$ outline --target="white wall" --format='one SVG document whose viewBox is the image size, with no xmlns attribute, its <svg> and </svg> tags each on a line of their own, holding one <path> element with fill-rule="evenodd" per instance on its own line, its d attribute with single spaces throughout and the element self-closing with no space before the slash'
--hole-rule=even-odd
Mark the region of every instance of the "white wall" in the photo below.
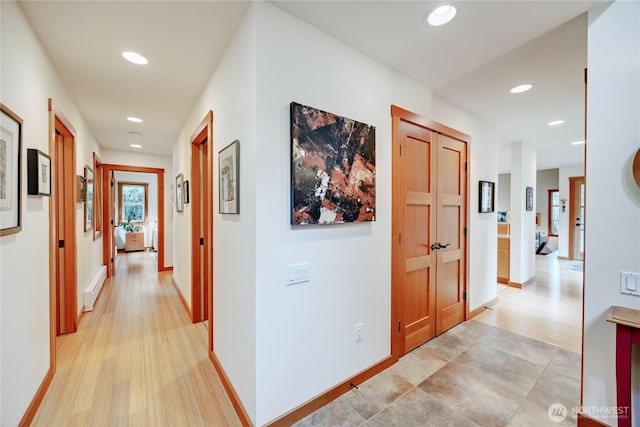
<svg viewBox="0 0 640 427">
<path fill-rule="evenodd" d="M 0 425 L 6 426 L 17 425 L 42 382 L 50 366 L 49 353 L 49 197 L 26 195 L 27 172 L 26 167 L 26 148 L 36 148 L 48 154 L 49 123 L 48 114 L 48 98 L 53 98 L 56 109 L 64 114 L 76 131 L 76 174 L 83 174 L 84 165 L 92 165 L 92 152 L 100 153 L 99 147 L 59 76 L 53 67 L 16 2 L 1 2 L 0 49 L 2 57 L 0 64 L 0 89 L 1 102 L 10 108 L 23 119 L 22 174 L 22 232 L 0 238 L 0 398 Z M 102 239 L 93 241 L 92 232 L 84 233 L 82 204 L 76 204 L 78 313 L 82 306 L 82 291 L 102 261 Z"/>
<path fill-rule="evenodd" d="M 103 149 L 100 158 L 103 163 L 122 165 L 128 166 L 147 167 L 164 169 L 164 219 L 165 223 L 164 230 L 164 242 L 165 246 L 164 263 L 165 268 L 174 265 L 174 252 L 172 251 L 174 238 L 173 222 L 175 213 L 174 200 L 175 175 L 173 171 L 172 160 L 171 156 L 117 150 Z M 154 206 L 158 206 L 156 201 Z"/>
<path fill-rule="evenodd" d="M 485 158 L 481 153 L 483 143 L 494 145 L 493 135 L 476 120 L 441 101 L 438 109 L 430 107 L 430 91 L 285 13 L 267 2 L 254 5 L 257 18 L 257 153 L 256 175 L 262 177 L 257 183 L 255 197 L 259 214 L 256 218 L 257 394 L 256 424 L 267 422 L 386 357 L 390 354 L 391 121 L 389 105 L 394 104 L 453 126 L 459 126 L 479 139 L 472 143 L 472 177 L 497 179 L 497 160 Z M 290 150 L 289 105 L 292 100 L 376 126 L 376 161 L 377 203 L 376 222 L 370 223 L 329 226 L 293 227 L 289 225 L 290 199 Z M 489 215 L 486 220 L 472 213 L 471 246 L 484 245 L 488 235 L 495 242 L 495 215 Z M 485 261 L 474 251 L 471 268 L 477 270 L 479 282 L 490 281 L 495 292 L 496 261 L 494 252 L 488 253 Z M 297 286 L 285 287 L 286 265 L 310 261 L 311 281 Z M 362 322 L 364 326 L 364 340 L 357 345 L 353 339 L 354 324 Z M 470 188 L 472 206 L 477 205 L 477 185 Z"/>
<path fill-rule="evenodd" d="M 640 272 L 640 189 L 633 183 L 631 165 L 634 154 L 640 147 L 640 16 L 640 2 L 617 1 L 613 4 L 595 9 L 589 13 L 588 48 L 588 85 L 586 181 L 586 222 L 585 271 L 583 407 L 616 407 L 615 368 L 615 326 L 605 321 L 611 305 L 616 305 L 640 309 L 640 298 L 621 294 L 619 290 L 620 271 Z M 640 365 L 637 351 L 633 370 L 635 378 L 634 400 L 635 410 L 633 417 L 636 422 L 640 419 L 640 392 L 639 388 Z M 602 414 L 592 414 L 595 418 L 615 426 L 617 421 Z"/>
<path fill-rule="evenodd" d="M 569 227 L 573 224 L 572 215 L 569 208 L 570 190 L 569 178 L 584 176 L 584 165 L 580 164 L 571 165 L 561 166 L 559 169 L 559 176 L 558 181 L 559 195 L 561 200 L 566 199 L 566 208 L 563 213 L 561 202 L 559 226 L 558 247 L 558 257 L 568 257 L 569 245 Z M 589 222 L 585 222 L 585 230 L 587 230 L 590 226 Z"/>
<path fill-rule="evenodd" d="M 534 194 L 533 201 L 533 210 L 526 211 L 526 187 L 536 187 L 536 152 L 532 147 L 522 142 L 511 143 L 511 215 L 510 260 L 510 281 L 515 283 L 524 284 L 535 276 L 535 222 L 536 202 Z"/>
<path fill-rule="evenodd" d="M 214 113 L 213 135 L 214 169 L 213 196 L 214 214 L 214 350 L 250 417 L 255 421 L 256 417 L 256 320 L 255 316 L 256 306 L 256 168 L 258 160 L 256 130 L 256 39 L 255 19 L 253 8 L 249 9 L 202 94 L 184 123 L 173 149 L 173 162 L 175 173 L 183 172 L 186 179 L 190 179 L 191 169 L 190 137 L 207 112 L 212 109 Z M 222 215 L 218 213 L 218 152 L 237 138 L 240 144 L 240 215 Z M 187 301 L 191 302 L 191 204 L 186 204 L 184 213 L 176 214 L 174 225 L 175 234 L 174 251 L 176 255 L 174 267 L 174 277 Z M 269 251 L 277 251 L 278 247 L 272 246 Z"/>
<path fill-rule="evenodd" d="M 503 212 L 511 210 L 511 176 L 510 172 L 505 174 L 499 174 L 498 179 L 497 188 L 496 190 L 498 194 L 497 203 L 497 210 Z"/>
</svg>

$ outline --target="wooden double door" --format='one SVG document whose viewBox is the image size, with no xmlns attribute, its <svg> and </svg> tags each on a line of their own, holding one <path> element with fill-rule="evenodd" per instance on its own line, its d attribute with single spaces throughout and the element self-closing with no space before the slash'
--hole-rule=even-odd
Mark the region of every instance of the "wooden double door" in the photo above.
<svg viewBox="0 0 640 427">
<path fill-rule="evenodd" d="M 392 261 L 392 353 L 398 357 L 465 320 L 466 312 L 467 257 L 467 149 L 470 138 L 459 132 L 392 105 L 393 132 Z"/>
</svg>

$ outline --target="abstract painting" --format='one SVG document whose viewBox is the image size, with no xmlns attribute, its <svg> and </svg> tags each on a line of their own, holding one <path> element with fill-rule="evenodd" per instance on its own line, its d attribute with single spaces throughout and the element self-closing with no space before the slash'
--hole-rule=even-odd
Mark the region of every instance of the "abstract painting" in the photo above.
<svg viewBox="0 0 640 427">
<path fill-rule="evenodd" d="M 375 136 L 375 127 L 358 121 L 292 102 L 290 106 L 291 118 L 291 179 L 292 189 L 291 224 L 297 225 L 308 224 L 328 224 L 375 221 L 376 197 Z"/>
</svg>

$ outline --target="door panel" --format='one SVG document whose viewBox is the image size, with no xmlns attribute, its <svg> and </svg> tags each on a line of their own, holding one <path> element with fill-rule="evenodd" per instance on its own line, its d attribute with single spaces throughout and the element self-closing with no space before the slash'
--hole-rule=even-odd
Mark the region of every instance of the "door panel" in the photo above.
<svg viewBox="0 0 640 427">
<path fill-rule="evenodd" d="M 404 327 L 403 351 L 407 352 L 435 336 L 434 312 L 435 308 L 435 299 L 434 286 L 435 272 L 433 267 L 434 259 L 431 252 L 430 245 L 435 228 L 433 215 L 432 196 L 433 191 L 432 154 L 431 131 L 407 122 L 402 122 L 400 126 L 402 134 L 402 148 L 398 147 L 398 153 L 404 165 L 403 180 L 406 184 L 403 190 L 404 220 L 402 225 L 404 241 L 404 271 L 403 275 L 404 289 L 404 314 L 402 323 Z"/>
<path fill-rule="evenodd" d="M 437 203 L 437 243 L 447 247 L 437 250 L 436 263 L 436 334 L 439 335 L 464 320 L 465 314 L 465 306 L 464 295 L 466 275 L 464 229 L 466 225 L 466 144 L 445 135 L 438 134 L 437 141 L 437 180 L 438 184 Z"/>
</svg>

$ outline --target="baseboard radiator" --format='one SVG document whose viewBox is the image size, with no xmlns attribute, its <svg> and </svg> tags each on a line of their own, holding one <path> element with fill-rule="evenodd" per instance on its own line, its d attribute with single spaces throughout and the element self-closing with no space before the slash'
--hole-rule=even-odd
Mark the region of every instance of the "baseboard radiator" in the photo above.
<svg viewBox="0 0 640 427">
<path fill-rule="evenodd" d="M 94 307 L 95 302 L 106 279 L 107 271 L 106 265 L 104 265 L 99 267 L 92 279 L 87 286 L 84 291 L 83 295 L 83 299 L 84 311 L 92 311 Z"/>
</svg>

